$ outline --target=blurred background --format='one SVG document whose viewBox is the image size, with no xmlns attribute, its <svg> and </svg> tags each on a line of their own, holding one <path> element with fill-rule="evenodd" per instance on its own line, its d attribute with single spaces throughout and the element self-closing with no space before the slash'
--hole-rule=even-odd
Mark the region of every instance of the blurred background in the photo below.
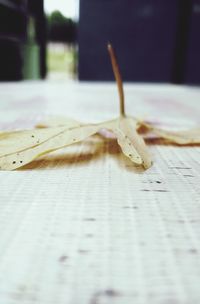
<svg viewBox="0 0 200 304">
<path fill-rule="evenodd" d="M 114 79 L 106 48 L 108 40 L 114 45 L 124 81 L 139 82 L 163 82 L 181 84 L 200 84 L 200 0 L 59 0 L 0 0 L 0 81 L 7 81 L 34 79 L 78 79 L 82 81 L 109 81 Z"/>
</svg>

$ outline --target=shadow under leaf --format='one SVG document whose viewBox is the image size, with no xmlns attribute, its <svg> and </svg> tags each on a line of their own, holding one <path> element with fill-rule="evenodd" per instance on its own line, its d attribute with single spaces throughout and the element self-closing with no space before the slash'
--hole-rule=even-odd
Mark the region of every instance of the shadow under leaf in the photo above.
<svg viewBox="0 0 200 304">
<path fill-rule="evenodd" d="M 135 173 L 141 173 L 145 171 L 141 166 L 137 166 L 131 162 L 131 160 L 125 156 L 123 154 L 119 145 L 118 144 L 116 139 L 110 138 L 105 138 L 101 136 L 98 135 L 91 137 L 84 141 L 65 148 L 56 152 L 51 153 L 41 157 L 22 167 L 17 170 L 31 170 L 35 169 L 39 170 L 48 169 L 53 169 L 57 168 L 83 166 L 87 164 L 92 161 L 96 161 L 99 159 L 110 155 L 111 157 L 116 159 L 117 164 L 122 168 Z M 200 146 L 199 144 L 179 145 L 170 141 L 166 139 L 158 138 L 145 138 L 145 142 L 149 145 L 159 145 L 168 146 L 185 147 Z"/>
<path fill-rule="evenodd" d="M 183 144 L 179 144 L 169 140 L 169 139 L 160 138 L 156 137 L 157 138 L 151 137 L 153 138 L 145 138 L 145 141 L 147 145 L 157 145 L 170 146 L 183 147 L 200 147 L 200 143 L 195 143 Z"/>
<path fill-rule="evenodd" d="M 59 152 L 54 152 L 43 156 L 20 168 L 17 170 L 23 171 L 28 170 L 32 170 L 37 169 L 37 170 L 61 168 L 68 167 L 85 166 L 90 162 L 96 161 L 104 157 L 110 156 L 115 158 L 119 166 L 129 171 L 133 171 L 139 173 L 145 171 L 140 167 L 135 166 L 127 157 L 122 154 L 121 149 L 118 144 L 116 139 L 110 139 L 104 138 L 100 136 L 94 136 L 94 137 L 84 141 L 65 148 Z"/>
</svg>

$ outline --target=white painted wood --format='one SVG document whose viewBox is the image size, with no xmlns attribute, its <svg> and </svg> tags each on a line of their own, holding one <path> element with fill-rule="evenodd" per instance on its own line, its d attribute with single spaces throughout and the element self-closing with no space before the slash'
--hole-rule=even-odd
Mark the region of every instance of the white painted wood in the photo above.
<svg viewBox="0 0 200 304">
<path fill-rule="evenodd" d="M 22 169 L 11 172 L 0 171 L 0 304 L 108 304 L 195 304 L 200 302 L 200 198 L 200 172 L 200 147 L 150 146 L 154 161 L 154 166 L 145 172 L 135 168 L 121 153 L 115 142 L 101 141 L 92 138 L 83 143 L 36 161 Z M 35 82 L 0 84 L 0 126 L 2 130 L 17 128 L 29 128 L 45 116 L 52 114 L 60 114 L 84 121 L 101 121 L 118 115 L 118 102 L 117 91 L 114 84 Z M 132 115 L 148 118 L 158 123 L 162 122 L 169 127 L 185 127 L 200 124 L 200 89 L 167 85 L 139 85 L 127 84 L 125 87 L 127 112 Z"/>
</svg>

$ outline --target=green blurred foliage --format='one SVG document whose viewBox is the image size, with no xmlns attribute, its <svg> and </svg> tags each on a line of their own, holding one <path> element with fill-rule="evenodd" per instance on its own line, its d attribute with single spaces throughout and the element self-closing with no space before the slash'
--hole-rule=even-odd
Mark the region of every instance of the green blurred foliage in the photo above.
<svg viewBox="0 0 200 304">
<path fill-rule="evenodd" d="M 70 44 L 72 44 L 76 42 L 77 36 L 77 23 L 70 18 L 64 17 L 60 11 L 53 11 L 51 15 L 47 16 L 47 37 L 48 41 L 57 42 L 64 42 Z"/>
<path fill-rule="evenodd" d="M 65 50 L 59 52 L 55 52 L 52 48 L 48 48 L 47 51 L 47 57 L 48 67 L 49 71 L 54 72 L 61 72 L 72 73 L 73 63 L 74 57 L 73 59 L 74 54 L 73 49 Z"/>
</svg>

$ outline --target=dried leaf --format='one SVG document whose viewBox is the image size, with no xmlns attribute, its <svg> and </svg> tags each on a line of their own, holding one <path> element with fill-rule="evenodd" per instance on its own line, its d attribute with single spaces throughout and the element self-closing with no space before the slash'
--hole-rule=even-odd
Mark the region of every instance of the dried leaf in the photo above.
<svg viewBox="0 0 200 304">
<path fill-rule="evenodd" d="M 130 158 L 135 163 L 144 165 L 145 169 L 151 165 L 151 161 L 147 152 L 145 144 L 142 138 L 140 138 L 136 131 L 137 125 L 136 119 L 128 118 L 122 118 L 97 124 L 85 125 L 72 128 L 59 127 L 29 130 L 17 132 L 8 132 L 0 137 L 0 168 L 4 170 L 12 170 L 20 167 L 32 161 L 36 158 L 40 156 L 67 146 L 80 141 L 98 132 L 103 128 L 110 130 L 117 136 L 118 140 L 124 154 Z"/>
<path fill-rule="evenodd" d="M 33 132 L 31 131 L 25 131 L 24 135 L 22 131 L 20 136 L 24 137 L 24 141 L 21 141 L 19 136 L 16 141 L 18 145 L 17 151 L 14 146 L 12 150 L 11 150 L 9 145 L 9 149 L 7 149 L 7 153 L 1 153 L 0 160 L 0 169 L 5 170 L 13 170 L 31 162 L 36 158 L 40 156 L 48 153 L 62 148 L 77 142 L 81 141 L 90 136 L 94 134 L 101 128 L 97 125 L 88 125 L 86 126 L 77 127 L 72 129 L 60 128 L 50 128 L 42 130 L 37 129 L 37 138 L 43 138 L 41 142 L 35 145 L 32 143 L 28 145 L 30 137 Z M 44 131 L 46 131 L 46 136 L 49 131 L 49 136 L 44 140 L 43 136 L 39 133 Z M 21 142 L 21 146 L 20 148 L 19 142 Z M 16 140 L 15 136 L 14 141 Z"/>
<path fill-rule="evenodd" d="M 180 145 L 199 144 L 200 144 L 200 128 L 195 128 L 187 130 L 179 131 L 172 131 L 166 130 L 159 128 L 155 127 L 152 125 L 144 123 L 145 127 L 150 131 L 156 135 L 161 138 L 163 138 Z"/>
<path fill-rule="evenodd" d="M 176 131 L 168 131 L 160 129 L 144 122 L 139 121 L 130 117 L 122 116 L 119 118 L 114 120 L 96 124 L 90 124 L 68 128 L 68 125 L 64 127 L 51 127 L 40 129 L 29 130 L 13 132 L 6 132 L 0 133 L 0 169 L 7 170 L 12 170 L 20 167 L 32 161 L 36 158 L 40 156 L 62 148 L 77 142 L 81 141 L 90 136 L 98 132 L 102 129 L 106 129 L 114 133 L 121 148 L 123 153 L 134 163 L 138 165 L 142 165 L 147 169 L 152 165 L 152 161 L 142 136 L 139 135 L 137 130 L 144 128 L 145 132 L 153 132 L 158 136 L 164 138 L 181 145 L 189 144 L 200 143 L 200 129 L 197 128 L 186 131 L 174 132 Z M 70 121 L 68 118 L 66 122 Z"/>
<path fill-rule="evenodd" d="M 30 148 L 38 145 L 52 138 L 53 137 L 57 136 L 65 131 L 70 130 L 68 131 L 78 128 L 79 131 L 81 127 L 85 128 L 87 126 L 93 126 L 100 130 L 102 128 L 106 128 L 111 129 L 111 126 L 115 123 L 115 119 L 111 121 L 107 121 L 103 123 L 97 124 L 91 124 L 80 126 L 73 127 L 69 128 L 65 126 L 63 127 L 53 127 L 38 129 L 20 131 L 12 132 L 8 132 L 0 133 L 0 157 L 27 149 L 31 149 Z"/>
<path fill-rule="evenodd" d="M 168 131 L 159 129 L 157 129 L 153 130 L 153 132 L 161 137 L 169 140 L 180 145 L 199 144 L 200 142 L 200 129 L 194 129 L 183 131 L 175 131 L 177 132 L 172 131 Z"/>
<path fill-rule="evenodd" d="M 0 169 L 5 170 L 13 170 L 31 162 L 36 158 L 40 156 L 54 151 L 83 140 L 90 136 L 95 134 L 103 128 L 108 128 L 106 129 L 112 130 L 116 124 L 116 120 L 115 120 L 97 124 L 91 124 L 75 127 L 73 128 L 59 127 L 40 129 L 29 130 L 17 132 L 8 132 L 4 137 L 0 138 Z"/>
<path fill-rule="evenodd" d="M 37 129 L 21 131 L 13 132 L 7 132 L 3 134 L 0 138 L 0 157 L 20 151 L 33 147 L 42 143 L 50 138 L 55 136 L 62 132 L 67 128 L 63 127 L 57 127 L 59 128 L 55 128 L 41 129 L 42 130 Z"/>
<path fill-rule="evenodd" d="M 138 125 L 136 121 L 132 118 L 127 117 L 123 117 L 118 120 L 118 123 L 113 131 L 116 134 L 118 142 L 123 152 L 130 160 L 136 164 L 141 165 L 143 165 L 146 169 L 150 167 L 152 163 L 150 156 L 144 141 L 142 137 L 138 134 L 136 130 Z"/>
</svg>

